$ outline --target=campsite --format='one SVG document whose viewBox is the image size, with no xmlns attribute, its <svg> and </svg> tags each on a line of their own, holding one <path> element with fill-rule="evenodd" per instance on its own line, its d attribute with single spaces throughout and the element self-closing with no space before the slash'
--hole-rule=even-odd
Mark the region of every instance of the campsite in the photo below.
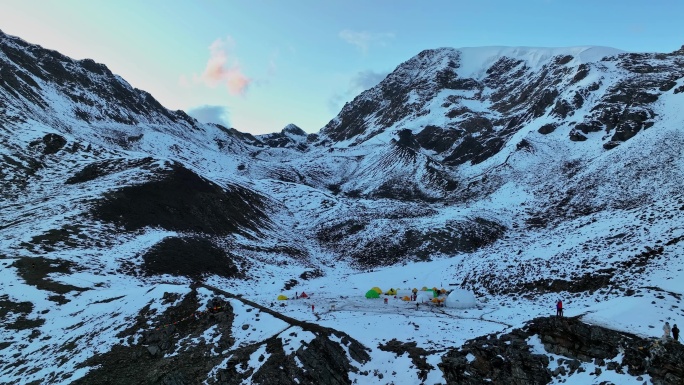
<svg viewBox="0 0 684 385">
<path fill-rule="evenodd" d="M 396 288 L 397 295 L 387 295 L 389 288 L 380 293 L 370 288 L 349 289 L 356 294 L 337 295 L 341 292 L 320 287 L 317 291 L 306 290 L 308 298 L 295 298 L 295 291 L 281 293 L 290 299 L 271 301 L 278 311 L 295 318 L 315 322 L 324 326 L 340 328 L 341 325 L 347 325 L 342 330 L 355 330 L 355 336 L 361 331 L 372 343 L 370 347 L 394 339 L 420 342 L 430 340 L 434 342 L 436 347 L 443 349 L 463 342 L 472 334 L 486 334 L 498 331 L 508 326 L 498 321 L 487 319 L 487 314 L 497 311 L 498 307 L 486 302 L 476 301 L 473 293 L 467 290 L 452 289 L 451 293 L 456 294 L 449 303 L 447 293 L 435 298 L 432 290 L 418 290 L 416 301 L 404 300 L 402 294 L 409 297 L 413 288 Z M 432 301 L 438 298 L 443 299 L 441 304 Z M 455 300 L 458 294 L 463 297 L 462 301 Z M 369 295 L 370 290 L 378 296 Z M 316 309 L 312 313 L 311 305 Z"/>
</svg>

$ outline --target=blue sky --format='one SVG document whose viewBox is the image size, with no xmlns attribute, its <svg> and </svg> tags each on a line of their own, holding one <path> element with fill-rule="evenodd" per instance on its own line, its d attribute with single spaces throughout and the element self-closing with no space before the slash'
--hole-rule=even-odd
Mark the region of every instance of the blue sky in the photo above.
<svg viewBox="0 0 684 385">
<path fill-rule="evenodd" d="M 528 46 L 551 47 L 598 45 L 638 52 L 670 52 L 684 45 L 684 0 L 475 0 L 345 0 L 246 0 L 242 1 L 220 0 L 175 1 L 171 0 L 0 0 L 0 30 L 78 59 L 89 57 L 105 64 L 135 87 L 148 91 L 167 108 L 186 110 L 203 119 L 222 122 L 241 131 L 259 134 L 278 131 L 291 122 L 309 132 L 316 132 L 338 113 L 342 106 L 363 90 L 373 86 L 402 62 L 428 48 L 487 46 Z"/>
</svg>

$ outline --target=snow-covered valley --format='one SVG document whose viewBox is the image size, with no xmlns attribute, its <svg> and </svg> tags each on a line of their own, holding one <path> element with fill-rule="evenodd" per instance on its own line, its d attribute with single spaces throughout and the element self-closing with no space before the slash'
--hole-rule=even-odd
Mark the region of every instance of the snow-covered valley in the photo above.
<svg viewBox="0 0 684 385">
<path fill-rule="evenodd" d="M 292 125 L 275 134 L 256 137 L 215 124 L 201 124 L 180 111 L 168 111 L 146 94 L 92 61 L 76 61 L 0 33 L 0 188 L 0 275 L 0 382 L 11 384 L 107 383 L 202 384 L 445 384 L 466 383 L 665 384 L 682 382 L 684 349 L 677 343 L 658 344 L 664 322 L 674 325 L 682 319 L 684 228 L 684 111 L 684 54 L 629 54 L 600 46 L 548 49 L 502 47 L 428 50 L 402 64 L 379 85 L 361 94 L 317 134 L 307 134 Z M 365 298 L 372 287 L 409 293 L 415 288 L 462 289 L 475 293 L 477 305 L 469 308 L 440 307 L 431 302 L 402 300 L 402 294 Z M 482 338 L 509 342 L 521 356 L 488 352 Z M 574 331 L 581 327 L 596 328 L 567 346 L 552 330 Z M 587 350 L 603 333 L 632 342 Z M 564 319 L 555 319 L 557 299 L 564 301 Z M 310 298 L 294 299 L 304 291 Z"/>
</svg>

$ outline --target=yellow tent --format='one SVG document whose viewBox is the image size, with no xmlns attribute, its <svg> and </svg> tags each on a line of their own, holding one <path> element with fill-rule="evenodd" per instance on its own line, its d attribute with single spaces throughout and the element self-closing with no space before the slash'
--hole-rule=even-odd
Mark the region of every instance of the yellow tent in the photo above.
<svg viewBox="0 0 684 385">
<path fill-rule="evenodd" d="M 288 297 L 282 294 L 280 294 L 277 298 L 277 300 L 288 300 Z"/>
<path fill-rule="evenodd" d="M 401 298 L 403 301 L 409 301 L 411 300 L 409 296 L 405 296 Z"/>
<path fill-rule="evenodd" d="M 433 292 L 438 292 L 439 290 L 435 287 L 432 288 Z"/>
<path fill-rule="evenodd" d="M 374 287 L 370 290 L 373 290 L 377 292 L 378 294 L 382 294 L 384 292 L 378 287 Z"/>
<path fill-rule="evenodd" d="M 427 291 L 428 289 L 428 288 L 424 286 L 424 287 L 421 288 L 421 291 Z"/>
<path fill-rule="evenodd" d="M 440 298 L 436 297 L 431 299 L 432 302 L 438 304 L 443 302 L 445 298 Z"/>
<path fill-rule="evenodd" d="M 385 293 L 387 295 L 396 295 L 397 293 L 398 292 L 394 289 L 392 288 Z"/>
<path fill-rule="evenodd" d="M 442 294 L 446 294 L 447 291 L 443 288 L 440 290 L 441 295 Z"/>
</svg>

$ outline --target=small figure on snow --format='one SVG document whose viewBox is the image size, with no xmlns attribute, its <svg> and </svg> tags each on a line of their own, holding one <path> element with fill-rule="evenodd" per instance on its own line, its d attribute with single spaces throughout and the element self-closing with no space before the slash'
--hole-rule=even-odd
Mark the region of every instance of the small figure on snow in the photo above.
<svg viewBox="0 0 684 385">
<path fill-rule="evenodd" d="M 556 304 L 557 316 L 562 317 L 563 315 L 563 307 L 562 302 L 559 298 Z"/>
<path fill-rule="evenodd" d="M 313 313 L 314 311 L 314 304 L 311 305 L 312 311 Z"/>
<path fill-rule="evenodd" d="M 663 327 L 664 334 L 663 337 L 663 342 L 667 342 L 671 337 L 670 335 L 671 329 L 669 323 L 670 322 L 665 322 L 664 326 Z"/>
<path fill-rule="evenodd" d="M 674 340 L 677 341 L 679 340 L 679 330 L 676 324 L 674 324 L 671 331 L 672 331 L 672 335 Z"/>
</svg>

